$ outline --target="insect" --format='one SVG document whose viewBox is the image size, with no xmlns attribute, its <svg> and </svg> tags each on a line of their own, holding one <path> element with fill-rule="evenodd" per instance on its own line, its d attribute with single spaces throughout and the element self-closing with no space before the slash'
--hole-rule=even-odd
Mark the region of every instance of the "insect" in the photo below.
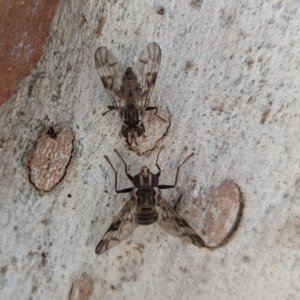
<svg viewBox="0 0 300 300">
<path fill-rule="evenodd" d="M 53 127 L 50 127 L 47 132 L 47 134 L 51 137 L 49 138 L 56 139 L 58 133 L 56 132 L 55 131 Z"/>
<path fill-rule="evenodd" d="M 159 155 L 163 148 L 161 148 L 157 156 L 156 165 L 159 171 L 155 174 L 150 171 L 148 167 L 143 166 L 141 170 L 137 175 L 131 176 L 127 170 L 127 165 L 121 155 L 115 150 L 114 150 L 121 159 L 125 166 L 125 171 L 127 176 L 132 182 L 134 187 L 118 190 L 118 180 L 117 182 L 118 173 L 106 155 L 105 157 L 115 173 L 115 191 L 118 193 L 124 193 L 131 192 L 130 198 L 126 202 L 124 206 L 114 220 L 96 247 L 95 252 L 100 254 L 110 249 L 132 234 L 138 225 L 149 225 L 156 222 L 166 231 L 170 234 L 181 238 L 186 241 L 190 242 L 199 247 L 204 247 L 205 243 L 201 238 L 176 211 L 176 202 L 174 208 L 163 198 L 160 190 L 172 188 L 176 186 L 180 169 L 187 160 L 195 154 L 193 153 L 186 158 L 177 168 L 174 185 L 159 185 L 159 178 L 161 171 L 158 161 Z"/>
<path fill-rule="evenodd" d="M 142 120 L 146 111 L 155 110 L 154 114 L 165 122 L 166 121 L 157 115 L 158 108 L 153 106 L 148 106 L 150 97 L 153 91 L 157 75 L 161 60 L 161 49 L 157 43 L 152 42 L 142 51 L 138 58 L 137 63 L 132 67 L 128 67 L 124 72 L 124 68 L 111 51 L 105 47 L 101 47 L 96 50 L 95 57 L 96 66 L 105 89 L 113 105 L 108 105 L 108 111 L 102 114 L 104 115 L 108 112 L 113 110 L 117 111 L 122 121 L 122 127 L 121 132 L 130 146 L 137 143 L 137 138 L 144 134 L 145 128 Z"/>
</svg>

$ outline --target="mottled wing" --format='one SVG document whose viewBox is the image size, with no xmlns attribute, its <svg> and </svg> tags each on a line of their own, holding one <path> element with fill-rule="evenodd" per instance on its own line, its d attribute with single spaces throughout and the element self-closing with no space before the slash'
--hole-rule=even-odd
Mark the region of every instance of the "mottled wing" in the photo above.
<svg viewBox="0 0 300 300">
<path fill-rule="evenodd" d="M 206 245 L 202 239 L 176 211 L 172 207 L 167 201 L 162 198 L 158 202 L 159 209 L 158 225 L 162 227 L 166 231 L 170 234 L 179 237 L 185 241 L 192 243 L 199 247 L 203 247 Z"/>
<path fill-rule="evenodd" d="M 135 214 L 136 208 L 133 197 L 127 201 L 122 209 L 112 223 L 98 244 L 95 250 L 96 254 L 100 254 L 110 249 L 132 234 L 138 225 L 137 219 Z"/>
<path fill-rule="evenodd" d="M 121 87 L 122 79 L 124 73 L 124 69 L 121 63 L 117 59 L 112 52 L 105 47 L 101 47 L 96 50 L 95 55 L 95 60 L 96 66 L 102 82 L 107 93 L 112 103 L 115 108 L 120 109 L 121 107 L 121 99 L 117 93 Z"/>
<path fill-rule="evenodd" d="M 160 64 L 161 60 L 161 50 L 158 44 L 154 42 L 149 43 L 139 56 L 137 62 L 133 68 L 136 72 L 137 78 L 140 85 L 142 89 L 142 97 L 136 101 L 140 107 L 144 109 L 148 106 L 149 100 L 155 85 L 156 79 Z"/>
</svg>

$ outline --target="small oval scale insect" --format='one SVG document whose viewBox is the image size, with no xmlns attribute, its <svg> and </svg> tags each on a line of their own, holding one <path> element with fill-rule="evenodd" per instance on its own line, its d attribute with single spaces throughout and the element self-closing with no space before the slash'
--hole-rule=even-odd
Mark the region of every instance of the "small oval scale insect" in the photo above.
<svg viewBox="0 0 300 300">
<path fill-rule="evenodd" d="M 179 172 L 181 167 L 194 153 L 193 153 L 178 166 L 174 185 L 159 185 L 159 178 L 161 171 L 158 161 L 159 155 L 163 148 L 161 148 L 157 156 L 156 165 L 159 171 L 155 174 L 150 171 L 148 167 L 143 166 L 140 172 L 135 176 L 131 176 L 127 170 L 127 165 L 121 155 L 115 149 L 115 151 L 121 159 L 125 166 L 125 170 L 127 177 L 133 182 L 133 187 L 120 190 L 117 189 L 118 184 L 117 180 L 118 174 L 107 156 L 105 157 L 115 173 L 115 191 L 118 193 L 126 193 L 131 192 L 131 195 L 98 244 L 95 251 L 98 255 L 110 249 L 132 234 L 138 225 L 149 225 L 156 222 L 166 231 L 170 234 L 181 238 L 186 241 L 190 242 L 199 247 L 204 247 L 205 243 L 201 238 L 176 211 L 176 203 L 174 209 L 162 196 L 161 189 L 173 188 L 176 186 Z"/>
<path fill-rule="evenodd" d="M 145 48 L 139 56 L 137 62 L 133 67 L 129 67 L 125 70 L 121 63 L 117 59 L 112 52 L 105 47 L 101 47 L 96 50 L 95 57 L 95 63 L 104 87 L 113 105 L 108 105 L 108 111 L 103 114 L 104 115 L 108 112 L 113 110 L 117 111 L 123 123 L 121 132 L 126 141 L 130 145 L 138 143 L 137 139 L 146 132 L 142 120 L 146 111 L 155 110 L 155 114 L 165 122 L 166 121 L 157 115 L 157 107 L 148 106 L 150 97 L 153 91 L 157 75 L 161 60 L 161 49 L 157 43 L 152 42 Z"/>
</svg>

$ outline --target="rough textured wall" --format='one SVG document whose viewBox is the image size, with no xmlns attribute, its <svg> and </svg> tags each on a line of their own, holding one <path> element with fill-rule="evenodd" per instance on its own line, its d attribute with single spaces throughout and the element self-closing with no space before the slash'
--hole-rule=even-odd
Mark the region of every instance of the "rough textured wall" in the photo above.
<svg viewBox="0 0 300 300">
<path fill-rule="evenodd" d="M 81 283 L 87 289 L 81 299 L 202 299 L 298 299 L 300 289 L 299 264 L 300 255 L 299 222 L 300 167 L 299 158 L 299 77 L 300 20 L 299 3 L 295 1 L 169 1 L 82 1 L 60 2 L 42 59 L 28 77 L 24 79 L 17 93 L 0 108 L 1 211 L 0 279 L 1 299 L 69 299 L 75 299 L 79 285 L 70 293 L 71 285 L 85 272 Z M 196 153 L 179 175 L 178 189 L 164 191 L 164 196 L 171 202 L 183 191 L 181 212 L 201 235 L 205 226 L 198 198 L 228 179 L 238 184 L 244 196 L 245 206 L 241 223 L 232 239 L 224 246 L 216 250 L 200 249 L 164 232 L 156 225 L 138 228 L 131 237 L 106 253 L 98 256 L 94 253 L 95 247 L 128 196 L 116 194 L 114 190 L 114 174 L 103 156 L 108 155 L 120 173 L 121 188 L 131 184 L 124 175 L 122 163 L 112 150 L 117 147 L 129 165 L 129 171 L 135 175 L 144 163 L 155 171 L 156 150 L 148 157 L 140 157 L 126 148 L 125 143 L 119 136 L 120 120 L 112 113 L 102 116 L 109 101 L 95 68 L 94 54 L 97 47 L 105 45 L 127 66 L 150 41 L 156 41 L 161 47 L 163 55 L 155 89 L 151 99 L 152 103 L 171 110 L 171 127 L 163 142 L 166 148 L 161 155 L 161 183 L 173 183 L 177 165 L 192 151 Z M 76 153 L 73 163 L 63 181 L 49 193 L 40 194 L 29 185 L 26 172 L 27 154 L 42 129 L 58 124 L 71 126 L 76 136 Z M 98 29 L 106 16 L 101 35 Z M 164 14 L 157 14 L 163 4 Z M 204 206 L 210 203 L 202 201 Z"/>
</svg>

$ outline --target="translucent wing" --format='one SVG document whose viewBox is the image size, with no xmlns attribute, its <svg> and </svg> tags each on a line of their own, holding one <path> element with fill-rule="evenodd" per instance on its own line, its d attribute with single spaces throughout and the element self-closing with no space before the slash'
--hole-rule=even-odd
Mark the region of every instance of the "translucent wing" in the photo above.
<svg viewBox="0 0 300 300">
<path fill-rule="evenodd" d="M 122 209 L 112 223 L 98 244 L 95 250 L 96 254 L 100 254 L 110 249 L 132 234 L 138 225 L 137 220 L 135 213 L 136 209 L 133 197 L 127 201 Z"/>
<path fill-rule="evenodd" d="M 162 198 L 158 202 L 159 209 L 158 225 L 162 227 L 166 231 L 170 234 L 178 237 L 199 247 L 203 247 L 206 245 L 202 239 L 188 224 L 172 207 L 167 201 Z"/>
<path fill-rule="evenodd" d="M 122 77 L 124 73 L 124 69 L 121 63 L 117 59 L 112 52 L 105 47 L 101 47 L 96 50 L 95 55 L 95 60 L 96 66 L 102 82 L 107 93 L 114 107 L 119 111 L 121 107 L 121 99 L 118 94 L 118 92 L 122 83 Z"/>
<path fill-rule="evenodd" d="M 154 42 L 149 43 L 139 56 L 137 62 L 133 68 L 135 70 L 139 84 L 140 84 L 142 91 L 141 95 L 142 95 L 141 99 L 138 99 L 139 103 L 137 104 L 144 109 L 148 106 L 149 100 L 155 85 L 156 79 L 160 64 L 161 60 L 161 50 L 158 44 Z"/>
</svg>

